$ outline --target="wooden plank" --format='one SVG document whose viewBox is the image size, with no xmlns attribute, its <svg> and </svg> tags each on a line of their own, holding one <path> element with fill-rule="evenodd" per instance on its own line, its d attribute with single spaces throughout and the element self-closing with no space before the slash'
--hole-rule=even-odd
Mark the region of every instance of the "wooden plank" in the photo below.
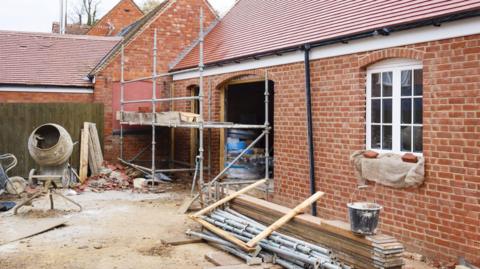
<svg viewBox="0 0 480 269">
<path fill-rule="evenodd" d="M 303 212 L 305 208 L 309 206 L 316 201 L 322 197 L 326 193 L 322 192 L 318 192 L 313 195 L 291 210 L 290 211 L 268 227 L 263 231 L 253 238 L 246 245 L 253 248 L 256 244 L 270 235 L 297 215 Z"/>
<path fill-rule="evenodd" d="M 99 174 L 101 167 L 103 163 L 103 156 L 100 144 L 97 128 L 95 123 L 88 123 L 89 137 L 89 166 L 93 176 Z"/>
<path fill-rule="evenodd" d="M 165 244 L 173 246 L 177 246 L 191 244 L 204 243 L 203 239 L 195 238 L 191 239 L 183 239 L 177 240 L 165 241 Z"/>
<path fill-rule="evenodd" d="M 256 182 L 247 186 L 242 189 L 227 196 L 222 199 L 203 209 L 199 211 L 192 216 L 197 217 L 198 217 L 204 214 L 208 213 L 221 205 L 239 196 L 240 195 L 245 193 L 252 189 L 253 189 L 267 182 L 267 179 L 263 179 Z"/>
<path fill-rule="evenodd" d="M 33 222 L 29 222 L 17 223 L 14 225 L 9 224 L 8 222 L 0 225 L 0 230 L 2 230 L 0 237 L 0 245 L 6 244 L 37 235 L 56 228 L 66 225 L 67 221 L 65 220 L 36 220 Z"/>
<path fill-rule="evenodd" d="M 82 130 L 80 150 L 80 166 L 79 170 L 80 182 L 83 183 L 87 179 L 88 171 L 88 150 L 89 138 L 89 134 L 88 127 L 89 129 L 88 123 L 84 123 L 84 127 Z"/>
<path fill-rule="evenodd" d="M 243 250 L 249 252 L 251 252 L 255 250 L 255 248 L 248 247 L 245 243 L 237 238 L 231 234 L 200 218 L 198 217 L 190 216 L 193 220 L 199 223 L 204 227 L 214 233 L 228 241 L 232 242 Z"/>
<path fill-rule="evenodd" d="M 208 253 L 204 256 L 206 260 L 217 266 L 227 266 L 244 264 L 246 263 L 242 260 L 236 257 L 224 252 L 210 252 L 212 253 Z"/>
<path fill-rule="evenodd" d="M 208 267 L 204 267 L 204 269 L 281 269 L 284 267 L 270 263 L 263 263 L 265 264 L 257 265 L 250 265 L 246 264 L 230 265 L 222 266 Z"/>
</svg>

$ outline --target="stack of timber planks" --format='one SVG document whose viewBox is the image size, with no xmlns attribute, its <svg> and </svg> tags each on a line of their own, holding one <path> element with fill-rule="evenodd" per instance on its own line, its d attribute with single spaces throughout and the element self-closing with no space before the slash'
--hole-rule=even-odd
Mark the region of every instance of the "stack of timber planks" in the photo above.
<svg viewBox="0 0 480 269">
<path fill-rule="evenodd" d="M 403 261 L 402 257 L 404 249 L 403 245 L 393 237 L 385 235 L 363 236 L 356 235 L 350 231 L 349 224 L 344 222 L 325 220 L 305 214 L 299 215 L 283 226 L 280 231 L 324 246 L 332 250 L 338 259 L 343 262 L 356 268 L 365 269 L 371 268 L 400 269 L 403 265 Z M 230 202 L 230 207 L 238 212 L 263 223 L 269 225 L 288 212 L 291 209 L 276 204 L 245 195 L 241 195 Z"/>
<path fill-rule="evenodd" d="M 88 168 L 90 167 L 91 175 L 94 176 L 99 174 L 103 164 L 104 160 L 100 142 L 97 129 L 95 123 L 85 122 L 82 130 L 81 131 L 80 170 L 80 180 L 82 183 L 86 180 L 88 172 Z"/>
</svg>

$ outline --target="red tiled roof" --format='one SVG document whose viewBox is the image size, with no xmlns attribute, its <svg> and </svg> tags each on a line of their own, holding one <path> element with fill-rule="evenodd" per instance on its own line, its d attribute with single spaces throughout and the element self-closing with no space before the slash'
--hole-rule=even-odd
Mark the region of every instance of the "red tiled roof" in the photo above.
<svg viewBox="0 0 480 269">
<path fill-rule="evenodd" d="M 378 0 L 347 1 L 325 0 L 240 0 L 232 9 L 205 38 L 205 63 L 209 64 L 273 51 L 360 33 L 381 28 L 409 23 L 472 10 L 480 9 L 480 0 Z M 178 63 L 174 69 L 183 69 L 198 66 L 198 45 Z"/>
<path fill-rule="evenodd" d="M 89 73 L 122 38 L 116 37 L 103 37 L 81 36 L 18 32 L 0 31 L 0 84 L 54 85 L 59 86 L 92 86 L 91 82 L 85 78 Z"/>
</svg>

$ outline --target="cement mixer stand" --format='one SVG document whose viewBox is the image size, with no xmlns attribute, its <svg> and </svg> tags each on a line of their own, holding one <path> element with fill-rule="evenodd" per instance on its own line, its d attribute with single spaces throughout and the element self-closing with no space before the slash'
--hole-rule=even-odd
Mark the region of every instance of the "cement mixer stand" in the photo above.
<svg viewBox="0 0 480 269">
<path fill-rule="evenodd" d="M 79 208 L 79 211 L 82 211 L 82 206 L 76 202 L 60 193 L 57 190 L 57 186 L 55 182 L 51 177 L 52 176 L 37 176 L 36 175 L 37 179 L 49 177 L 47 180 L 43 181 L 44 185 L 43 190 L 35 194 L 35 195 L 19 204 L 14 210 L 14 214 L 16 215 L 21 207 L 26 206 L 24 205 L 29 205 L 31 201 L 43 195 L 47 195 L 48 194 L 50 201 L 50 209 L 53 210 L 54 208 L 54 204 L 53 195 L 56 195 L 75 205 Z"/>
</svg>

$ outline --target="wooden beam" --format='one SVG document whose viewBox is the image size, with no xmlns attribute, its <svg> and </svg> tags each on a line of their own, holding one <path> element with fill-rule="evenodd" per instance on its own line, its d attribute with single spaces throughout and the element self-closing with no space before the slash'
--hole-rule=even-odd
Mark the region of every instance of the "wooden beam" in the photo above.
<svg viewBox="0 0 480 269">
<path fill-rule="evenodd" d="M 222 199 L 203 209 L 193 214 L 193 217 L 198 217 L 207 213 L 208 213 L 223 204 L 239 196 L 240 195 L 245 193 L 252 189 L 253 189 L 267 182 L 267 179 L 263 179 L 256 182 L 250 185 L 249 185 L 242 189 L 227 196 Z"/>
<path fill-rule="evenodd" d="M 191 219 L 199 223 L 204 227 L 214 233 L 228 241 L 235 244 L 243 250 L 248 252 L 252 252 L 256 250 L 255 248 L 248 247 L 245 242 L 242 241 L 231 234 L 225 231 L 206 221 L 201 218 L 193 216 L 190 216 Z"/>
<path fill-rule="evenodd" d="M 273 232 L 277 230 L 296 216 L 304 211 L 304 209 L 312 204 L 322 197 L 326 193 L 322 192 L 318 192 L 313 195 L 304 201 L 275 222 L 268 227 L 263 231 L 253 238 L 247 243 L 247 246 L 253 247 L 259 242 L 269 236 Z"/>
<path fill-rule="evenodd" d="M 79 170 L 80 182 L 83 183 L 87 179 L 88 173 L 88 155 L 89 135 L 89 126 L 87 122 L 84 122 L 84 127 L 81 132 L 81 136 L 80 155 L 80 166 Z"/>
</svg>

